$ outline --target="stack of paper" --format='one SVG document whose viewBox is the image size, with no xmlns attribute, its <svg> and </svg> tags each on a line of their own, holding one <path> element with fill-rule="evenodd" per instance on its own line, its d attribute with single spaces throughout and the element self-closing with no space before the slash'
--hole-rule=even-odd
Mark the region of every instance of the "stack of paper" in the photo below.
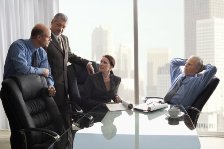
<svg viewBox="0 0 224 149">
<path fill-rule="evenodd" d="M 108 107 L 109 111 L 115 111 L 126 110 L 130 109 L 129 110 L 133 108 L 133 104 L 131 102 L 122 100 L 122 102 L 120 103 L 107 103 L 106 106 Z"/>
</svg>

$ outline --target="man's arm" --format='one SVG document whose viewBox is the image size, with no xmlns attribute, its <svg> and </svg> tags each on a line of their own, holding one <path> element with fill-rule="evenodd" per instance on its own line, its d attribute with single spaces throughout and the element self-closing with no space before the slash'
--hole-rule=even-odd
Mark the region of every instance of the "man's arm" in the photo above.
<svg viewBox="0 0 224 149">
<path fill-rule="evenodd" d="M 44 75 L 47 81 L 48 89 L 49 96 L 55 96 L 56 91 L 54 87 L 54 82 L 53 78 L 51 74 L 51 70 L 48 60 L 46 51 L 44 49 L 40 48 L 39 51 L 40 61 L 41 59 L 40 66 L 42 68 L 46 68 L 48 71 L 49 69 L 48 74 L 49 75 Z"/>
<path fill-rule="evenodd" d="M 206 64 L 208 65 L 203 65 L 203 71 L 199 73 L 199 76 L 202 75 L 202 78 L 203 82 L 207 82 L 216 74 L 217 70 L 218 69 L 214 66 L 210 64 Z"/>
<path fill-rule="evenodd" d="M 14 69 L 20 74 L 36 74 L 41 75 L 45 73 L 45 68 L 41 68 L 33 67 L 31 66 L 32 58 L 32 54 L 27 52 L 27 48 L 23 45 L 19 43 L 15 43 L 9 48 L 11 48 L 11 52 L 10 50 L 11 54 L 12 52 L 11 59 L 13 63 Z"/>
<path fill-rule="evenodd" d="M 81 65 L 82 67 L 86 67 L 87 70 L 89 74 L 93 74 L 94 73 L 94 69 L 91 62 L 88 60 L 76 55 L 77 54 L 72 53 L 70 48 L 68 39 L 65 35 L 64 38 L 66 41 L 66 43 L 68 47 L 68 61 L 71 63 L 75 63 Z"/>
<path fill-rule="evenodd" d="M 175 58 L 171 60 L 170 65 L 170 69 L 171 83 L 172 84 L 177 77 L 182 73 L 181 66 L 184 66 L 187 60 L 188 59 Z"/>
<path fill-rule="evenodd" d="M 39 55 L 40 59 L 41 63 L 40 61 L 40 66 L 38 67 L 42 68 L 46 68 L 48 71 L 49 69 L 49 71 L 48 75 L 43 75 L 46 77 L 47 81 L 49 87 L 53 87 L 54 86 L 54 82 L 53 78 L 51 74 L 51 70 L 48 60 L 46 51 L 42 48 L 39 48 Z"/>
<path fill-rule="evenodd" d="M 65 44 L 68 49 L 68 61 L 71 63 L 75 63 L 81 65 L 82 67 L 86 67 L 89 61 L 90 60 L 84 59 L 71 52 L 70 46 L 69 43 L 68 37 L 64 35 L 62 35 L 62 37 L 64 40 Z"/>
</svg>

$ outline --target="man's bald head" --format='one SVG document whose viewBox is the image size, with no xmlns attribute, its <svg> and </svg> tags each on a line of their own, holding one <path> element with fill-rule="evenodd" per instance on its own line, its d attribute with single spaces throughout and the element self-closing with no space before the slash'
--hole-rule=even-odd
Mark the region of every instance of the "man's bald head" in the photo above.
<svg viewBox="0 0 224 149">
<path fill-rule="evenodd" d="M 46 47 L 48 46 L 50 41 L 51 41 L 51 32 L 50 30 L 46 25 L 42 24 L 36 24 L 33 28 L 31 32 L 31 38 L 33 42 L 33 44 L 37 47 Z"/>
<path fill-rule="evenodd" d="M 186 60 L 185 68 L 184 70 L 186 75 L 194 75 L 201 71 L 201 69 L 203 65 L 203 61 L 200 57 L 193 55 L 189 57 L 187 61 Z"/>
<path fill-rule="evenodd" d="M 42 24 L 36 24 L 33 28 L 31 32 L 31 38 L 35 38 L 39 35 L 44 35 L 45 33 L 49 33 L 50 31 L 50 30 L 46 25 Z"/>
</svg>

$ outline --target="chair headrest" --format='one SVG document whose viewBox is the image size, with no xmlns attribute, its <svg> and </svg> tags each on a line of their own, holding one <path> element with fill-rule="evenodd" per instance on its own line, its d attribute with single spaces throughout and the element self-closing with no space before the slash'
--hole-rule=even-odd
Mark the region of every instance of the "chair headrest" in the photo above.
<svg viewBox="0 0 224 149">
<path fill-rule="evenodd" d="M 28 100 L 36 97 L 40 94 L 43 93 L 43 89 L 46 88 L 47 88 L 47 84 L 46 80 L 43 76 L 35 75 L 31 74 L 33 75 L 23 75 L 13 76 L 12 79 L 14 79 L 21 91 L 23 95 L 24 100 Z"/>
</svg>

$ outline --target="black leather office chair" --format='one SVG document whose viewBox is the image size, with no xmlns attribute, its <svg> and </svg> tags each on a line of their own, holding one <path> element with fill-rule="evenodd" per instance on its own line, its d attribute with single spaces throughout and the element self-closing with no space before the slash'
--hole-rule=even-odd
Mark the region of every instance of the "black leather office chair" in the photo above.
<svg viewBox="0 0 224 149">
<path fill-rule="evenodd" d="M 193 122 L 196 128 L 197 123 L 200 113 L 202 110 L 205 104 L 208 100 L 216 88 L 219 83 L 220 80 L 215 75 L 209 82 L 205 89 L 199 94 L 195 101 L 191 106 L 192 107 L 188 107 L 187 110 L 188 114 Z"/>
<path fill-rule="evenodd" d="M 76 103 L 79 107 L 81 104 L 81 95 L 80 95 L 82 91 L 84 84 L 89 74 L 88 73 L 86 68 L 85 67 L 81 67 L 80 65 L 74 63 L 68 66 L 68 88 L 69 96 L 71 101 Z M 94 69 L 95 72 L 98 72 L 99 70 L 99 64 L 93 61 L 92 60 L 92 65 Z"/>
<path fill-rule="evenodd" d="M 93 124 L 93 122 L 97 122 L 102 120 L 106 113 L 106 111 L 102 112 L 90 111 L 87 112 L 89 113 L 84 113 L 87 111 L 82 111 L 81 107 L 82 105 L 81 101 L 81 97 L 84 92 L 83 90 L 84 86 L 86 80 L 89 75 L 87 71 L 86 67 L 81 67 L 80 65 L 76 64 L 72 64 L 68 66 L 68 89 L 70 101 L 72 102 L 73 107 L 73 111 L 80 111 L 85 112 L 82 114 L 86 116 L 84 118 L 82 115 L 82 121 L 79 120 L 80 124 L 78 124 L 80 128 L 92 126 Z M 94 69 L 95 72 L 99 72 L 99 64 L 93 61 L 92 60 L 92 65 Z M 77 119 L 77 117 L 76 120 L 74 118 L 74 123 L 76 123 Z M 80 119 L 80 115 L 79 117 L 78 119 Z"/>
<path fill-rule="evenodd" d="M 62 134 L 66 132 L 63 125 L 61 116 L 58 109 L 56 104 L 53 99 L 53 98 L 48 96 L 47 87 L 45 78 L 37 75 L 27 75 L 25 76 L 15 76 L 5 80 L 2 83 L 1 98 L 5 112 L 8 118 L 11 131 L 11 135 L 10 139 L 11 147 L 13 149 L 46 149 L 55 142 L 59 141 L 60 143 L 63 139 Z"/>
</svg>

